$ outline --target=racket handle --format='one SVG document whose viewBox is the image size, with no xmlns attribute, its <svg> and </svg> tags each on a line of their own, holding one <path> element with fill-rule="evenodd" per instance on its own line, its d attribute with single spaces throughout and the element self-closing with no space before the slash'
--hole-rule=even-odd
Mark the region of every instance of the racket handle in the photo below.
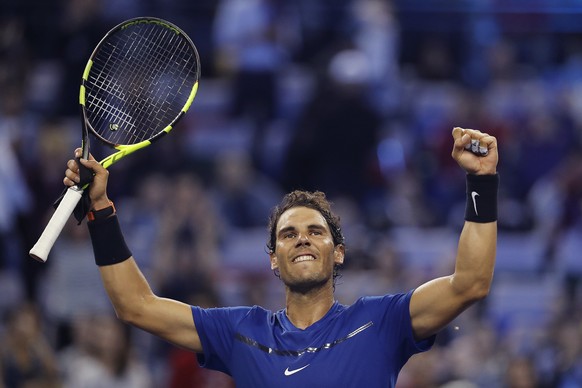
<svg viewBox="0 0 582 388">
<path fill-rule="evenodd" d="M 68 189 L 48 223 L 39 239 L 29 252 L 29 255 L 34 259 L 40 262 L 46 262 L 50 251 L 73 211 L 81 199 L 83 192 L 84 191 L 76 186 L 73 186 Z"/>
</svg>

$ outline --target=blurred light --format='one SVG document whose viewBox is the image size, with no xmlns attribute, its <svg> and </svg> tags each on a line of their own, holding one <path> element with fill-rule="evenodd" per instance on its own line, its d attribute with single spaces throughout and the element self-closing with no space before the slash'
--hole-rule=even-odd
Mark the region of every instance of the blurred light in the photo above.
<svg viewBox="0 0 582 388">
<path fill-rule="evenodd" d="M 366 83 L 371 79 L 371 70 L 367 59 L 364 53 L 358 50 L 345 50 L 336 54 L 331 60 L 329 66 L 329 76 L 335 81 L 342 84 L 354 84 L 358 85 Z"/>
<path fill-rule="evenodd" d="M 386 177 L 388 177 L 396 172 L 404 171 L 405 165 L 404 149 L 400 141 L 392 138 L 386 138 L 380 142 L 377 148 L 377 154 L 378 160 L 382 174 Z"/>
</svg>

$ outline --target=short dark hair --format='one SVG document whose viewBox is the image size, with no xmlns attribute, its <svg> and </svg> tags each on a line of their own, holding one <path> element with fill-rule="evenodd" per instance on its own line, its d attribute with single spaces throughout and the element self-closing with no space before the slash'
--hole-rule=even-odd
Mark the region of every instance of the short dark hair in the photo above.
<svg viewBox="0 0 582 388">
<path fill-rule="evenodd" d="M 328 201 L 324 193 L 320 191 L 310 192 L 309 191 L 295 190 L 285 195 L 280 204 L 274 207 L 270 215 L 268 224 L 269 238 L 266 245 L 269 253 L 274 253 L 276 244 L 276 230 L 277 224 L 282 214 L 289 209 L 296 207 L 305 207 L 313 209 L 319 212 L 325 219 L 330 229 L 333 238 L 334 246 L 344 244 L 345 239 L 342 232 L 340 224 L 340 217 L 334 214 L 331 209 L 331 202 Z"/>
</svg>

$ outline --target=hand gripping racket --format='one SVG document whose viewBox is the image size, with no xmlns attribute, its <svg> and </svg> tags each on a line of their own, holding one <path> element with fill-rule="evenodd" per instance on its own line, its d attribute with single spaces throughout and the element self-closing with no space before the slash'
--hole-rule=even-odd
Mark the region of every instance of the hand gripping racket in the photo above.
<svg viewBox="0 0 582 388">
<path fill-rule="evenodd" d="M 82 120 L 82 157 L 87 159 L 89 155 L 89 130 L 98 140 L 118 150 L 100 162 L 106 168 L 128 155 L 151 144 L 168 134 L 189 108 L 196 94 L 200 75 L 200 62 L 198 53 L 192 41 L 180 28 L 164 20 L 151 17 L 139 17 L 122 22 L 107 33 L 94 50 L 83 72 L 79 98 Z M 81 199 L 83 192 L 89 185 L 81 183 L 70 188 L 66 192 L 39 239 L 29 253 L 36 260 L 45 262 L 52 247 L 70 216 Z"/>
</svg>

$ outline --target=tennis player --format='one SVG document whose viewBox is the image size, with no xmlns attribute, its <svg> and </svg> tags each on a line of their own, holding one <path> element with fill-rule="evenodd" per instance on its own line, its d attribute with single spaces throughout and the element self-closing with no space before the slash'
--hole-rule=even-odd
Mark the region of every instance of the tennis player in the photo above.
<svg viewBox="0 0 582 388">
<path fill-rule="evenodd" d="M 335 268 L 344 262 L 344 240 L 339 223 L 323 194 L 298 191 L 287 194 L 270 217 L 270 235 L 267 243 L 271 267 L 280 277 L 286 290 L 286 307 L 280 311 L 272 312 L 258 306 L 205 309 L 156 296 L 143 276 L 123 238 L 114 208 L 106 193 L 108 172 L 92 158 L 80 162 L 94 171 L 95 177 L 89 191 L 92 207 L 88 223 L 96 260 L 106 289 L 119 318 L 179 346 L 197 353 L 200 366 L 230 374 L 238 387 L 393 387 L 402 367 L 413 354 L 430 349 L 437 333 L 468 307 L 488 295 L 492 281 L 496 251 L 497 221 L 498 159 L 496 138 L 475 130 L 455 128 L 452 133 L 454 143 L 451 155 L 467 173 L 467 202 L 464 226 L 460 235 L 454 273 L 428 282 L 415 289 L 399 294 L 363 297 L 350 306 L 341 305 L 333 298 Z M 78 182 L 78 168 L 75 160 L 69 160 L 63 183 L 69 186 Z"/>
</svg>

